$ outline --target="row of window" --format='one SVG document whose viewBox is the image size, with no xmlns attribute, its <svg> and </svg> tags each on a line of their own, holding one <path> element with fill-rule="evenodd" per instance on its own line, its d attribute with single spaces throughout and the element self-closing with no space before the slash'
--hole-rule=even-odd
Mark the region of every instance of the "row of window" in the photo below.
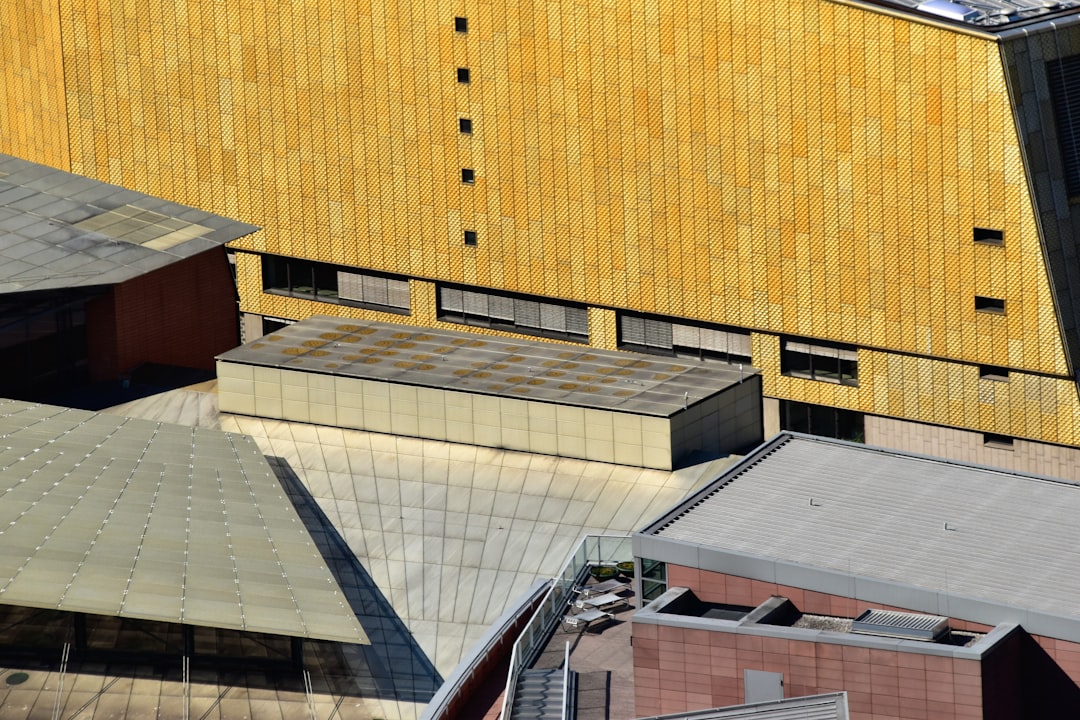
<svg viewBox="0 0 1080 720">
<path fill-rule="evenodd" d="M 438 291 L 438 316 L 440 320 L 587 343 L 589 336 L 587 306 L 548 298 L 497 292 L 480 288 L 440 284 Z M 263 255 L 263 287 L 266 292 L 403 314 L 411 312 L 409 278 L 281 256 Z M 641 352 L 741 364 L 752 363 L 750 332 L 741 329 L 627 312 L 618 312 L 618 347 Z M 847 385 L 858 385 L 858 352 L 854 346 L 795 338 L 781 339 L 781 374 Z M 1000 366 L 979 365 L 980 379 L 1008 382 L 1009 370 Z"/>
<path fill-rule="evenodd" d="M 508 294 L 458 286 L 440 285 L 438 289 L 438 316 L 440 320 L 579 342 L 587 344 L 589 337 L 587 308 L 583 305 L 522 295 Z"/>
<path fill-rule="evenodd" d="M 678 322 L 663 318 L 620 312 L 618 318 L 619 346 L 624 349 L 705 360 L 718 360 L 734 364 L 751 364 L 750 332 L 701 323 Z"/>
<path fill-rule="evenodd" d="M 473 123 L 471 118 L 458 117 L 458 131 L 463 135 L 473 135 Z M 475 170 L 471 168 L 460 168 L 461 182 L 467 185 L 474 185 L 476 180 Z M 472 229 L 464 229 L 463 234 L 463 242 L 465 246 L 476 247 L 478 243 L 477 232 Z M 456 33 L 465 34 L 469 29 L 467 17 L 457 16 L 454 20 L 454 29 Z M 468 67 L 459 67 L 456 71 L 457 82 L 461 84 L 469 84 L 471 80 L 471 74 Z"/>
<path fill-rule="evenodd" d="M 412 310 L 408 278 L 370 272 L 359 272 L 352 269 L 346 270 L 330 264 L 265 254 L 262 258 L 263 289 L 269 293 L 286 295 L 325 302 L 350 305 L 400 314 L 407 314 Z"/>
</svg>

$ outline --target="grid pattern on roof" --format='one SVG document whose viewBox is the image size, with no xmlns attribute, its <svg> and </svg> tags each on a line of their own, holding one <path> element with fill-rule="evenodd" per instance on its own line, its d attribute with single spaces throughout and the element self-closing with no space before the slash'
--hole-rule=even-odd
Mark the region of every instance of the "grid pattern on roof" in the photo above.
<svg viewBox="0 0 1080 720">
<path fill-rule="evenodd" d="M 0 293 L 65 288 L 118 283 L 257 231 L 257 227 L 10 156 L 0 154 Z"/>
<path fill-rule="evenodd" d="M 0 401 L 0 603 L 347 642 L 367 642 L 362 629 L 298 515 L 254 442 L 245 436 L 8 400 Z"/>
<path fill-rule="evenodd" d="M 759 372 L 754 368 L 612 351 L 554 343 L 477 335 L 440 329 L 415 328 L 374 322 L 343 321 L 339 318 L 314 317 L 289 326 L 219 356 L 225 361 L 363 378 L 474 393 L 487 394 L 668 417 Z"/>
<path fill-rule="evenodd" d="M 1067 483 L 830 440 L 785 434 L 770 442 L 721 477 L 689 503 L 652 525 L 649 534 L 713 548 L 861 577 L 894 582 L 926 590 L 1036 610 L 1068 618 L 1079 618 L 1080 568 L 1080 486 Z"/>
</svg>

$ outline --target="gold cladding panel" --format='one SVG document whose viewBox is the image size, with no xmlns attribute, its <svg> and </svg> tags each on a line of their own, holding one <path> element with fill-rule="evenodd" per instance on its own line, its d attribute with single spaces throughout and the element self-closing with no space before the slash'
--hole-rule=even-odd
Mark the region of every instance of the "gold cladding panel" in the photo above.
<svg viewBox="0 0 1080 720">
<path fill-rule="evenodd" d="M 265 231 L 237 247 L 656 313 L 1058 375 L 1067 373 L 997 47 L 983 39 L 820 0 L 788 0 L 764 13 L 746 0 L 704 0 L 697 5 L 513 1 L 494 7 L 463 0 L 445 4 L 315 0 L 272 3 L 115 3 L 102 0 L 66 0 L 61 6 L 72 170 L 261 225 Z M 898 379 L 870 369 L 856 392 L 773 376 L 770 394 L 925 420 L 947 416 L 957 423 L 1047 429 L 1061 427 L 1026 412 L 972 409 L 967 401 L 946 402 L 948 373 L 910 371 L 904 358 L 900 378 L 930 378 L 933 389 L 893 388 Z M 267 295 L 242 280 L 244 308 L 289 317 L 328 311 L 324 304 Z M 1004 248 L 976 247 L 971 238 L 973 226 L 1005 230 Z M 974 295 L 1005 298 L 1008 312 L 999 317 L 974 312 Z M 470 32 L 453 33 L 454 14 L 469 16 Z M 476 229 L 479 247 L 463 247 L 462 229 Z M 473 135 L 457 133 L 458 117 L 473 119 Z M 455 82 L 456 67 L 470 68 L 470 84 Z M 462 167 L 475 169 L 475 184 L 460 183 Z"/>
<path fill-rule="evenodd" d="M 45 3 L 35 0 L 5 0 L 0 6 L 0 29 L 3 33 L 3 40 L 0 44 L 0 151 L 65 170 L 69 168 L 67 110 L 65 106 L 60 8 L 58 3 Z"/>
</svg>

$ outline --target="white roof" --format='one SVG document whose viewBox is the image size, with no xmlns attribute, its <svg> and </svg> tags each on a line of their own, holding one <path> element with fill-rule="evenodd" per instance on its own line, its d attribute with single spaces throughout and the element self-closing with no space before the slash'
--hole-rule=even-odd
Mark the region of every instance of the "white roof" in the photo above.
<svg viewBox="0 0 1080 720">
<path fill-rule="evenodd" d="M 700 492 L 642 532 L 643 536 L 674 540 L 743 557 L 774 561 L 776 566 L 810 568 L 852 579 L 845 590 L 860 598 L 860 581 L 881 581 L 924 591 L 923 596 L 937 598 L 938 608 L 912 608 L 950 613 L 949 598 L 966 598 L 1080 621 L 1080 485 L 821 438 L 784 433 L 765 444 Z"/>
</svg>

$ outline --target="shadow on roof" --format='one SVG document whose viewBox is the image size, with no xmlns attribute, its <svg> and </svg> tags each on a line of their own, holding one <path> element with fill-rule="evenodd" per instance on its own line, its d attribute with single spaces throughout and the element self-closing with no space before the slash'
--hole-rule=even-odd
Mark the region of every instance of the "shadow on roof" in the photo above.
<svg viewBox="0 0 1080 720">
<path fill-rule="evenodd" d="M 310 494 L 286 460 L 273 456 L 266 456 L 269 462 L 347 599 L 371 642 L 368 646 L 358 645 L 340 646 L 343 651 L 336 657 L 349 666 L 341 670 L 353 676 L 365 696 L 402 702 L 428 703 L 443 681 L 433 664 L 414 640 L 410 632 L 341 536 Z"/>
</svg>

